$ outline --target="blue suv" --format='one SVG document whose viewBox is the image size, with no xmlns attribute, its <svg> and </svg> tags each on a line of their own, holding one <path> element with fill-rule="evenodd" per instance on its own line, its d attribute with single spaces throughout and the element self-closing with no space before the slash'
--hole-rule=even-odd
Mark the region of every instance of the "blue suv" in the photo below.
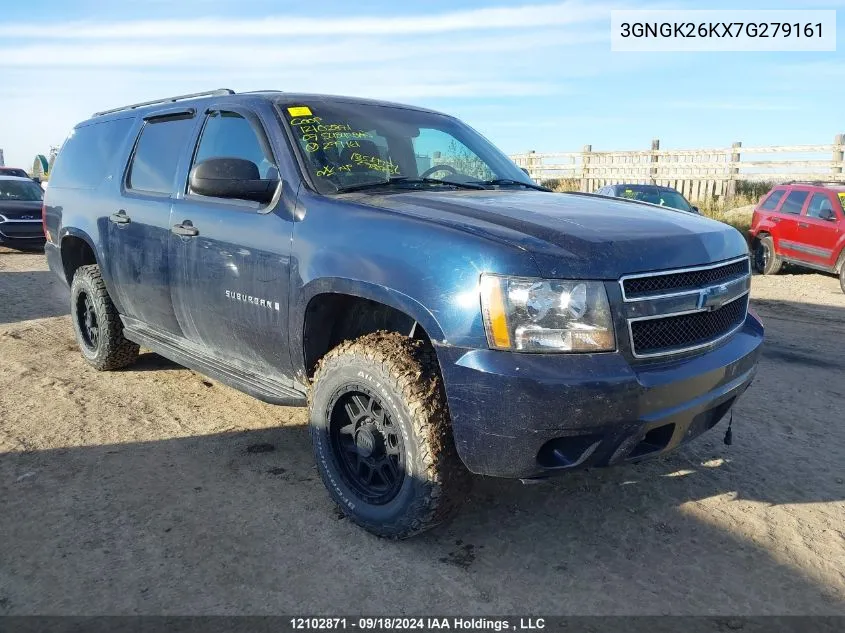
<svg viewBox="0 0 845 633">
<path fill-rule="evenodd" d="M 714 426 L 753 381 L 764 328 L 748 307 L 750 270 L 746 241 L 738 231 L 718 222 L 641 203 L 585 194 L 555 194 L 540 187 L 482 136 L 453 117 L 424 109 L 375 101 L 321 95 L 217 90 L 103 111 L 75 127 L 57 157 L 45 201 L 46 254 L 51 268 L 69 286 L 73 327 L 84 358 L 99 371 L 130 366 L 142 346 L 272 404 L 308 407 L 316 463 L 331 497 L 352 520 L 380 536 L 402 539 L 442 522 L 461 504 L 473 473 L 510 478 L 538 478 L 579 468 L 617 464 L 663 454 Z"/>
</svg>

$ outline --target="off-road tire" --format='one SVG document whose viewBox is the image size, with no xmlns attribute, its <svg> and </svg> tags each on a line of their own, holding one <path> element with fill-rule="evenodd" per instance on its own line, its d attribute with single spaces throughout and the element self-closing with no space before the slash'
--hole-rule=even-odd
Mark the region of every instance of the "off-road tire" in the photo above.
<svg viewBox="0 0 845 633">
<path fill-rule="evenodd" d="M 755 242 L 753 257 L 753 262 L 755 270 L 759 273 L 765 275 L 775 275 L 780 271 L 783 265 L 783 260 L 776 252 L 772 238 L 768 235 L 764 235 Z M 768 251 L 768 258 L 764 257 L 762 248 Z"/>
<path fill-rule="evenodd" d="M 90 365 L 100 371 L 110 371 L 125 367 L 135 362 L 139 354 L 139 345 L 126 339 L 123 335 L 123 326 L 116 309 L 111 300 L 101 275 L 99 265 L 82 265 L 75 272 L 71 285 L 71 314 L 76 338 L 83 356 Z M 83 331 L 84 325 L 80 316 L 80 302 L 84 302 L 85 295 L 89 298 L 95 314 L 98 331 L 97 344 L 91 345 Z"/>
<path fill-rule="evenodd" d="M 400 539 L 412 536 L 434 527 L 450 518 L 462 504 L 470 487 L 470 475 L 458 457 L 452 434 L 445 394 L 434 350 L 428 344 L 395 333 L 377 332 L 341 344 L 326 354 L 318 364 L 309 394 L 311 436 L 319 473 L 332 498 L 348 518 L 372 533 L 385 538 Z M 333 447 L 330 435 L 331 414 L 343 395 L 362 391 L 375 395 L 383 410 L 401 430 L 405 468 L 401 487 L 392 499 L 380 505 L 370 503 L 351 487 L 341 465 L 342 456 Z"/>
</svg>

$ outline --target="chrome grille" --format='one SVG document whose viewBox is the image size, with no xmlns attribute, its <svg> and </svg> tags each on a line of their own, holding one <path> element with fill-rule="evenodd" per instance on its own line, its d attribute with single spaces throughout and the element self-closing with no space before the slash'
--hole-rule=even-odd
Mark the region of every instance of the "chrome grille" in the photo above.
<svg viewBox="0 0 845 633">
<path fill-rule="evenodd" d="M 751 272 L 748 256 L 710 265 L 624 276 L 619 282 L 623 293 L 623 309 L 627 322 L 632 352 L 635 358 L 650 358 L 690 351 L 717 343 L 737 330 L 744 322 L 747 314 Z"/>
<path fill-rule="evenodd" d="M 663 353 L 669 350 L 697 347 L 719 338 L 738 327 L 745 319 L 749 295 L 745 295 L 716 310 L 690 313 L 681 315 L 631 322 L 631 335 L 635 352 L 642 356 Z"/>
<path fill-rule="evenodd" d="M 622 284 L 626 299 L 630 299 L 644 296 L 695 289 L 711 285 L 719 284 L 748 275 L 750 271 L 748 258 L 743 259 L 715 267 L 701 268 L 625 279 Z"/>
</svg>

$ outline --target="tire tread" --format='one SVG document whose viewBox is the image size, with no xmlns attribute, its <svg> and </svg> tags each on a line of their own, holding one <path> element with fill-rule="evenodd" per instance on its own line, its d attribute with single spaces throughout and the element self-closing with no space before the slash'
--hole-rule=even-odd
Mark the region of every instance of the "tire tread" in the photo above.
<svg viewBox="0 0 845 633">
<path fill-rule="evenodd" d="M 72 290 L 83 284 L 96 306 L 101 336 L 100 348 L 94 357 L 82 354 L 89 364 L 99 371 L 113 371 L 130 365 L 137 360 L 139 353 L 139 345 L 123 337 L 123 325 L 118 312 L 109 295 L 98 264 L 82 265 L 75 271 L 72 284 Z M 75 299 L 76 293 L 72 291 L 72 318 L 76 319 Z"/>
<path fill-rule="evenodd" d="M 770 252 L 770 257 L 768 266 L 761 270 L 755 265 L 758 270 L 758 272 L 764 275 L 773 275 L 778 274 L 783 266 L 783 260 L 781 256 L 777 254 L 775 248 L 773 240 L 770 235 L 766 234 L 759 238 L 758 243 L 760 248 L 764 242 L 766 244 Z M 756 255 L 754 260 L 756 263 Z"/>
<path fill-rule="evenodd" d="M 367 524 L 351 514 L 341 505 L 341 509 L 355 522 L 378 535 L 396 539 L 407 538 L 436 526 L 451 517 L 463 503 L 471 484 L 470 474 L 461 462 L 454 444 L 442 380 L 434 350 L 423 341 L 411 339 L 398 333 L 379 331 L 339 345 L 326 354 L 319 362 L 315 371 L 313 385 L 317 384 L 338 366 L 356 362 L 361 357 L 381 367 L 384 376 L 389 377 L 411 415 L 410 420 L 413 427 L 413 440 L 417 442 L 420 477 L 424 483 L 424 493 L 416 496 L 412 505 L 400 520 L 389 526 Z M 309 391 L 309 406 L 313 406 L 313 387 Z M 319 468 L 328 489 L 325 476 Z"/>
</svg>

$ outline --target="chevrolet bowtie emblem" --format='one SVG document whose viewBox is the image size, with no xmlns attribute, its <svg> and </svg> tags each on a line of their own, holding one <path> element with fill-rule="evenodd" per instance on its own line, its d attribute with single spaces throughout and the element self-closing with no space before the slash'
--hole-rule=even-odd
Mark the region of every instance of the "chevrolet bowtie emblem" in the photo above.
<svg viewBox="0 0 845 633">
<path fill-rule="evenodd" d="M 712 311 L 722 307 L 729 292 L 728 285 L 722 285 L 709 287 L 700 291 L 697 304 L 698 309 L 705 309 Z"/>
</svg>

